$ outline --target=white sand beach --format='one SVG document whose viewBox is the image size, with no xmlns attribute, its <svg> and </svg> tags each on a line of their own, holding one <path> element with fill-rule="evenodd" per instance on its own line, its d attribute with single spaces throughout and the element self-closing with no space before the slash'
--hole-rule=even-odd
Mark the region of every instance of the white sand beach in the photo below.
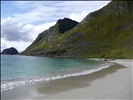
<svg viewBox="0 0 133 100">
<path fill-rule="evenodd" d="M 114 99 L 119 100 L 119 99 L 132 100 L 132 74 L 133 60 L 115 60 L 117 61 L 112 61 L 127 67 L 125 68 L 120 69 L 115 72 L 110 74 L 110 73 L 105 76 L 106 77 L 99 78 L 89 83 L 88 82 L 89 86 L 82 88 L 75 89 L 67 91 L 65 91 L 61 93 L 51 96 L 49 98 L 66 99 L 66 98 L 69 99 L 91 99 L 95 100 L 102 99 L 110 99 L 110 100 Z"/>
<path fill-rule="evenodd" d="M 103 70 L 87 75 L 79 76 L 68 78 L 55 80 L 47 83 L 43 83 L 29 86 L 25 86 L 2 92 L 1 94 L 2 98 L 0 99 L 5 100 L 9 99 L 12 100 L 23 100 L 47 100 L 51 99 L 55 100 L 58 99 L 62 100 L 64 99 L 69 100 L 67 99 L 75 100 L 73 99 L 85 100 L 83 99 L 90 100 L 131 100 L 133 99 L 132 90 L 132 74 L 133 60 L 123 59 L 118 59 L 114 61 L 111 62 L 119 63 L 114 66 L 112 66 Z"/>
</svg>

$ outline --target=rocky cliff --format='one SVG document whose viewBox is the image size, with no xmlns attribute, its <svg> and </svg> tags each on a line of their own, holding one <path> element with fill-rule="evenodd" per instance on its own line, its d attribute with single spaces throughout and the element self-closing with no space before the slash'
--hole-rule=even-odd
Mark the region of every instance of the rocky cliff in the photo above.
<svg viewBox="0 0 133 100">
<path fill-rule="evenodd" d="M 51 56 L 72 57 L 96 57 L 117 58 L 133 58 L 133 53 L 132 55 L 133 49 L 133 2 L 128 0 L 129 1 L 113 1 L 104 7 L 96 11 L 89 14 L 78 24 L 78 23 L 74 21 L 75 24 L 69 24 L 71 20 L 70 19 L 64 20 L 66 21 L 60 20 L 58 20 L 55 26 L 52 27 L 48 30 L 46 30 L 40 34 L 37 38 L 22 54 L 31 55 L 40 55 Z"/>
<path fill-rule="evenodd" d="M 60 41 L 62 36 L 65 36 L 63 35 L 67 33 L 64 33 L 70 30 L 75 27 L 75 26 L 79 23 L 75 21 L 68 18 L 63 18 L 65 19 L 59 19 L 55 25 L 51 27 L 47 30 L 43 31 L 45 32 L 40 33 L 36 39 L 23 53 L 23 54 L 27 54 L 27 53 L 32 55 L 36 54 L 40 55 L 45 51 L 43 50 L 50 48 L 48 47 L 52 47 L 52 43 L 54 47 L 56 47 Z"/>
</svg>

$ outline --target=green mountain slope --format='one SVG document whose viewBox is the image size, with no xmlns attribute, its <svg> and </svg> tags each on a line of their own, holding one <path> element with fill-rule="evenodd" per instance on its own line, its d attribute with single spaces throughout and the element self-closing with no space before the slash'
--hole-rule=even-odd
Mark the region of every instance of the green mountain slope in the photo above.
<svg viewBox="0 0 133 100">
<path fill-rule="evenodd" d="M 61 31 L 59 31 L 59 25 L 56 25 L 47 30 L 40 34 L 37 38 L 22 54 L 31 55 L 38 55 L 53 56 L 74 57 L 97 57 L 118 58 L 133 58 L 133 2 L 131 1 L 113 1 L 108 4 L 108 5 L 97 11 L 91 13 L 84 18 L 82 22 L 81 22 L 75 26 L 71 27 L 71 30 L 66 30 L 61 33 Z M 65 27 L 69 26 L 67 22 Z M 64 27 L 63 25 L 60 26 Z"/>
<path fill-rule="evenodd" d="M 59 39 L 61 35 L 62 36 L 65 32 L 70 30 L 75 27 L 75 26 L 79 23 L 75 21 L 68 18 L 63 18 L 65 19 L 59 19 L 55 25 L 51 27 L 47 30 L 43 31 L 45 32 L 40 33 L 36 39 L 23 53 L 25 54 L 26 53 L 27 55 L 27 52 L 31 54 L 33 54 L 38 53 L 38 54 L 42 52 L 46 49 L 52 44 L 56 41 L 56 43 L 58 39 L 59 41 L 58 37 Z"/>
</svg>

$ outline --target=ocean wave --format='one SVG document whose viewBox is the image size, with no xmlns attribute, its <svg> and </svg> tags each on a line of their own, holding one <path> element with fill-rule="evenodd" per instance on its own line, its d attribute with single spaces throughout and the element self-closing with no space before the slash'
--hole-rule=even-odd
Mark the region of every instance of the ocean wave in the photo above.
<svg viewBox="0 0 133 100">
<path fill-rule="evenodd" d="M 30 85 L 41 82 L 44 81 L 42 82 L 53 80 L 65 78 L 70 77 L 85 75 L 89 74 L 102 70 L 111 66 L 115 64 L 111 62 L 106 62 L 108 63 L 102 64 L 98 67 L 94 67 L 93 69 L 84 70 L 76 72 L 69 73 L 65 74 L 61 74 L 53 76 L 45 77 L 43 76 L 31 78 L 21 79 L 17 80 L 19 79 L 15 80 L 17 79 L 12 79 L 2 80 L 1 83 L 1 91 L 2 91 L 15 88 L 18 87 L 28 85 Z"/>
</svg>

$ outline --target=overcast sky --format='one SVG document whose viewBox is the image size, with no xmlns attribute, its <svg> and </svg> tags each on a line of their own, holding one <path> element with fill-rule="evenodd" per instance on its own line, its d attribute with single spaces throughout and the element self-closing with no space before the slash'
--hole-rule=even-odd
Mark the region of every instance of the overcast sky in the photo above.
<svg viewBox="0 0 133 100">
<path fill-rule="evenodd" d="M 55 24 L 58 19 L 62 19 L 65 17 L 75 20 L 79 22 L 82 21 L 83 18 L 91 12 L 95 11 L 101 8 L 109 3 L 111 1 L 2 1 L 1 4 L 1 50 L 6 49 L 4 48 L 14 47 L 20 52 L 21 52 L 27 48 L 36 38 L 38 35 L 38 34 L 47 29 Z"/>
</svg>

